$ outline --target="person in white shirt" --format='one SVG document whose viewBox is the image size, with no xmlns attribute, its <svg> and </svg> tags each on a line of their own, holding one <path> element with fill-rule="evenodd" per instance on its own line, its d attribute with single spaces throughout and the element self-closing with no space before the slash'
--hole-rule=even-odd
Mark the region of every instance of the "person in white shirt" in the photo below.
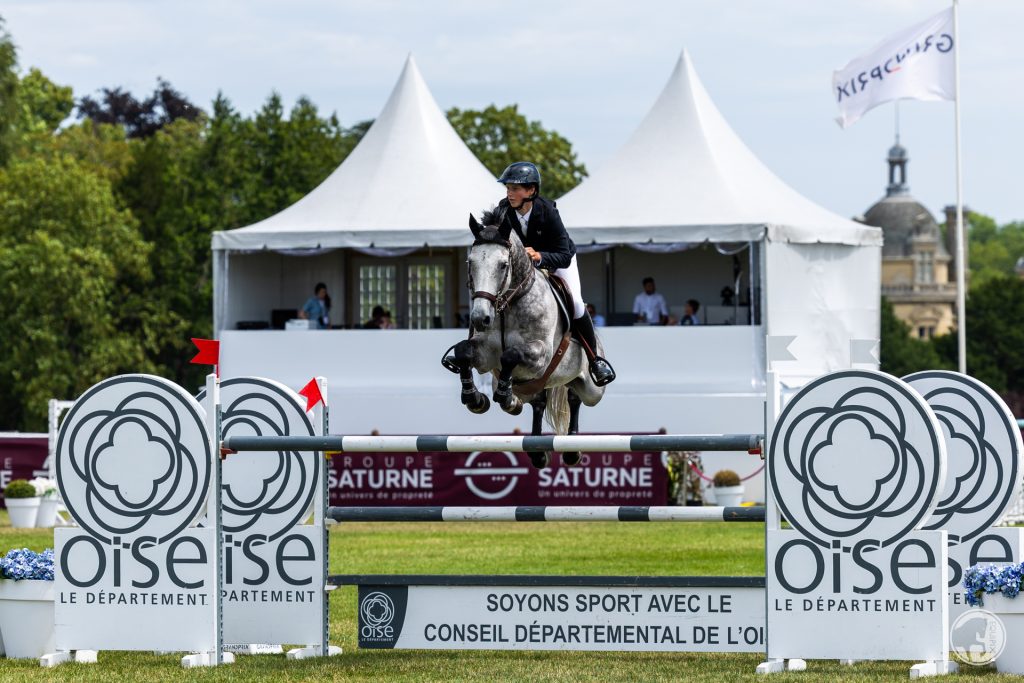
<svg viewBox="0 0 1024 683">
<path fill-rule="evenodd" d="M 637 295 L 634 301 L 633 312 L 636 316 L 637 321 L 651 325 L 666 325 L 668 318 L 668 308 L 664 298 L 661 294 L 656 292 L 655 283 L 653 277 L 645 277 L 642 283 L 644 291 Z"/>
</svg>

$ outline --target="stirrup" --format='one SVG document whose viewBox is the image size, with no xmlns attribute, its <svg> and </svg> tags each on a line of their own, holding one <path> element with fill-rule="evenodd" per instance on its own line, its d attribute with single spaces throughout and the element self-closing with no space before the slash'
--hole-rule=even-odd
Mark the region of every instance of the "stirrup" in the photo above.
<svg viewBox="0 0 1024 683">
<path fill-rule="evenodd" d="M 449 353 L 453 351 L 455 345 L 453 345 L 442 354 L 441 365 L 446 369 L 455 374 L 460 374 L 460 369 L 456 362 L 455 355 L 449 355 Z"/>
<path fill-rule="evenodd" d="M 595 356 L 588 364 L 588 370 L 592 379 L 597 387 L 601 387 L 606 386 L 616 379 L 616 374 L 610 363 L 605 359 L 599 356 Z M 600 368 L 598 371 L 594 368 Z"/>
</svg>

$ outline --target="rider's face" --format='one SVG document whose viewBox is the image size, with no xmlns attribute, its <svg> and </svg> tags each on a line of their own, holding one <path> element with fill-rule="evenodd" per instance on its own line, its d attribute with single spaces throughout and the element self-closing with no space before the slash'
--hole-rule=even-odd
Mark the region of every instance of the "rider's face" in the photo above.
<svg viewBox="0 0 1024 683">
<path fill-rule="evenodd" d="M 525 185 L 517 184 L 506 184 L 506 195 L 511 207 L 517 209 L 521 207 L 523 203 L 530 200 L 534 192 L 533 188 Z"/>
</svg>

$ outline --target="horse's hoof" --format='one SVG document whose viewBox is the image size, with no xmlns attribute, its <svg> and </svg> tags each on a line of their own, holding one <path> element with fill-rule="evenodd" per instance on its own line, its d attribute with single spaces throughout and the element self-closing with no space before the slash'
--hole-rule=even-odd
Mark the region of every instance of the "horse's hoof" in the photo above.
<svg viewBox="0 0 1024 683">
<path fill-rule="evenodd" d="M 549 454 L 546 452 L 535 452 L 529 454 L 533 467 L 537 469 L 542 469 L 548 467 L 549 463 Z"/>
<path fill-rule="evenodd" d="M 513 416 L 521 415 L 524 405 L 521 401 L 516 401 L 514 405 L 510 408 L 502 405 L 504 411 Z"/>
<path fill-rule="evenodd" d="M 472 413 L 477 414 L 482 414 L 487 412 L 491 406 L 490 401 L 486 395 L 479 394 L 480 401 L 476 405 L 468 404 L 467 406 Z"/>
<path fill-rule="evenodd" d="M 568 466 L 575 466 L 579 464 L 581 460 L 581 454 L 578 452 L 564 452 L 561 454 L 561 458 L 563 465 Z"/>
</svg>

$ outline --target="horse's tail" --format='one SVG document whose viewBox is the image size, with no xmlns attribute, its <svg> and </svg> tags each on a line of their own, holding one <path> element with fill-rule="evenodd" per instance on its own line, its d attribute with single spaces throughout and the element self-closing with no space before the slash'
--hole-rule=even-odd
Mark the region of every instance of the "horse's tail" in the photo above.
<svg viewBox="0 0 1024 683">
<path fill-rule="evenodd" d="M 553 387 L 548 390 L 548 395 L 545 416 L 546 420 L 556 434 L 563 435 L 567 433 L 569 424 L 570 412 L 568 401 L 568 389 L 566 385 Z"/>
</svg>

